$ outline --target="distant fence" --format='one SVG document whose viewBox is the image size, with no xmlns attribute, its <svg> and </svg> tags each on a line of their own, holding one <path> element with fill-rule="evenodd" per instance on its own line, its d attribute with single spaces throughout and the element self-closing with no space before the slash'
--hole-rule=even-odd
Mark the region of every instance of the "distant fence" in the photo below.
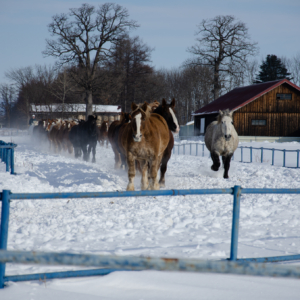
<svg viewBox="0 0 300 300">
<path fill-rule="evenodd" d="M 0 136 L 23 136 L 28 135 L 28 130 L 23 130 L 8 128 L 0 128 Z"/>
<path fill-rule="evenodd" d="M 300 149 L 294 150 L 279 149 L 271 148 L 239 146 L 231 160 L 242 162 L 246 162 L 250 163 L 255 162 L 268 163 L 272 165 L 277 165 L 285 167 L 295 168 L 299 168 L 300 153 Z M 175 144 L 173 148 L 173 154 L 189 155 L 200 156 L 204 157 L 205 156 L 210 157 L 210 153 L 203 142 L 184 142 L 186 143 Z M 287 153 L 292 154 L 287 158 Z"/>
<path fill-rule="evenodd" d="M 182 190 L 135 191 L 117 192 L 63 193 L 33 193 L 35 194 L 12 193 L 8 190 L 4 190 L 0 193 L 2 203 L 0 237 L 0 271 L 0 288 L 4 288 L 4 283 L 8 281 L 19 281 L 34 280 L 50 278 L 62 278 L 82 276 L 87 276 L 104 275 L 117 270 L 143 270 L 147 269 L 164 270 L 193 271 L 196 272 L 210 272 L 240 274 L 267 276 L 279 276 L 300 278 L 300 268 L 291 267 L 271 266 L 251 263 L 256 262 L 269 262 L 293 260 L 300 260 L 300 254 L 294 255 L 273 257 L 237 259 L 238 245 L 239 219 L 241 194 L 300 194 L 300 189 L 242 189 L 239 185 L 232 188 L 226 189 L 204 189 Z M 26 252 L 7 251 L 10 201 L 15 200 L 44 199 L 87 198 L 133 197 L 144 196 L 157 196 L 206 195 L 209 194 L 226 194 L 233 195 L 233 209 L 230 254 L 230 262 L 224 261 L 204 261 L 187 259 L 153 258 L 105 256 L 95 255 L 87 255 L 64 253 L 48 253 Z M 31 274 L 10 276 L 5 276 L 5 267 L 7 262 L 22 263 L 59 264 L 74 265 L 97 266 L 101 267 L 101 269 L 48 273 Z"/>
<path fill-rule="evenodd" d="M 0 160 L 6 164 L 6 172 L 9 172 L 9 168 L 11 170 L 11 174 L 14 174 L 14 148 L 18 146 L 17 145 L 12 143 L 5 143 L 4 141 L 0 141 Z"/>
</svg>

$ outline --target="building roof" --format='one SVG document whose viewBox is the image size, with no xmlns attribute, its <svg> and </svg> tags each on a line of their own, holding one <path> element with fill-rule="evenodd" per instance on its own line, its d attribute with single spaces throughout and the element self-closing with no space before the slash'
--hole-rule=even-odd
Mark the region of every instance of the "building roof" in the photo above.
<svg viewBox="0 0 300 300">
<path fill-rule="evenodd" d="M 37 105 L 31 104 L 31 113 L 44 113 L 57 112 L 61 112 L 63 108 L 63 105 L 61 104 L 41 105 Z M 93 105 L 93 113 L 121 113 L 121 106 L 115 105 Z M 65 104 L 65 105 L 64 111 L 69 113 L 73 112 L 80 113 L 85 113 L 86 111 L 86 104 Z"/>
<path fill-rule="evenodd" d="M 299 91 L 300 91 L 300 87 L 299 87 L 286 79 L 279 80 L 273 81 L 257 84 L 255 84 L 248 86 L 236 88 L 205 106 L 191 114 L 195 116 L 200 115 L 217 113 L 221 110 L 229 109 L 230 110 L 235 111 L 253 101 L 259 97 L 284 83 L 286 83 Z"/>
</svg>

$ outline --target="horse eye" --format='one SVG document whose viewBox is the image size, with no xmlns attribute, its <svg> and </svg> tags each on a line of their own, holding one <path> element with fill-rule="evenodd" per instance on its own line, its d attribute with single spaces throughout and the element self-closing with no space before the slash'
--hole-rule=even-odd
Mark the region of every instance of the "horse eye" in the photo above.
<svg viewBox="0 0 300 300">
<path fill-rule="evenodd" d="M 233 121 L 231 123 L 233 126 Z"/>
</svg>

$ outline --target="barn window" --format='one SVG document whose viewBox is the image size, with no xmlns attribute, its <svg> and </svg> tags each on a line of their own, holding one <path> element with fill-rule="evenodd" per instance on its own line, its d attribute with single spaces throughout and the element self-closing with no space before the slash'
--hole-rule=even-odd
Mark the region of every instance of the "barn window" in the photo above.
<svg viewBox="0 0 300 300">
<path fill-rule="evenodd" d="M 251 124 L 255 126 L 265 126 L 266 124 L 266 120 L 250 120 L 252 121 Z"/>
<path fill-rule="evenodd" d="M 276 98 L 278 100 L 292 100 L 292 94 L 290 93 L 277 93 Z"/>
</svg>

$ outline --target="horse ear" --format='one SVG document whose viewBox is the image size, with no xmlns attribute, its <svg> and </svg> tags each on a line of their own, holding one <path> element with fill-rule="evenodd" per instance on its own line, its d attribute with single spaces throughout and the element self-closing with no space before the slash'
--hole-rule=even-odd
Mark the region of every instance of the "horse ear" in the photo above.
<svg viewBox="0 0 300 300">
<path fill-rule="evenodd" d="M 147 101 L 146 103 L 145 101 L 141 108 L 143 111 L 147 111 L 148 105 Z"/>
<path fill-rule="evenodd" d="M 162 101 L 162 105 L 163 107 L 167 105 L 165 98 L 163 98 Z"/>
<path fill-rule="evenodd" d="M 173 98 L 171 104 L 170 103 L 171 108 L 174 108 L 175 106 L 175 98 Z"/>
<path fill-rule="evenodd" d="M 133 111 L 137 109 L 138 106 L 133 102 L 132 101 L 131 108 L 132 112 Z"/>
<path fill-rule="evenodd" d="M 219 110 L 220 117 L 221 116 L 223 115 L 223 111 L 221 110 Z"/>
</svg>

